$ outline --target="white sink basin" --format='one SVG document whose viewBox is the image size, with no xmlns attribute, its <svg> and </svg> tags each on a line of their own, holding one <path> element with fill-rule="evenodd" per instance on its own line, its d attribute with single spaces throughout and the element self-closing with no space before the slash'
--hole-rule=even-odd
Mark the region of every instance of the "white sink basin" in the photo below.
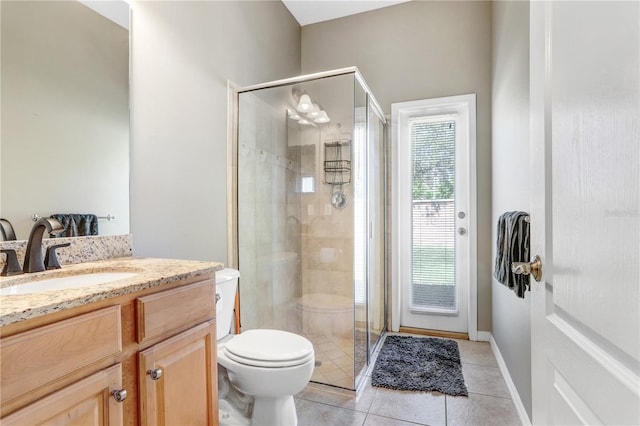
<svg viewBox="0 0 640 426">
<path fill-rule="evenodd" d="M 57 278 L 45 279 L 7 287 L 0 289 L 0 295 L 18 295 L 43 292 L 47 291 L 62 290 L 90 286 L 99 284 L 103 284 L 123 279 L 130 278 L 137 275 L 137 273 L 129 272 L 100 272 L 96 273 L 92 273 L 75 275 Z"/>
</svg>

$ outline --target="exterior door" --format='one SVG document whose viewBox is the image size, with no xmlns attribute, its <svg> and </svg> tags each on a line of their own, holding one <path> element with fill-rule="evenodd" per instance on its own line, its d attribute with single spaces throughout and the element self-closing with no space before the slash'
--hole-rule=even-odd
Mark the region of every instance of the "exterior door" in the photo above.
<svg viewBox="0 0 640 426">
<path fill-rule="evenodd" d="M 400 283 L 400 289 L 394 296 L 400 296 L 400 326 L 407 327 L 466 333 L 470 330 L 469 326 L 470 306 L 472 284 L 475 246 L 475 201 L 472 189 L 475 185 L 475 94 L 392 104 L 395 133 L 396 163 L 394 181 L 398 192 L 394 196 L 394 235 L 397 239 L 394 245 L 394 283 Z"/>
<path fill-rule="evenodd" d="M 533 183 L 531 205 L 532 253 L 542 256 L 542 282 L 532 282 L 532 360 L 533 424 L 556 424 L 640 424 L 640 318 L 639 314 L 640 248 L 640 2 L 579 2 L 531 2 L 531 144 Z"/>
</svg>

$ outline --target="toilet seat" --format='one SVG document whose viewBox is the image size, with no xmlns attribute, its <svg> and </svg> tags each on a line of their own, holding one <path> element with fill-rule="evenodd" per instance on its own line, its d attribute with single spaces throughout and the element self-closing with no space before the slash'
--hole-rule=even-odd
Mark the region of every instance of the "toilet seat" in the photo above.
<svg viewBox="0 0 640 426">
<path fill-rule="evenodd" d="M 235 336 L 224 345 L 224 353 L 231 360 L 247 365 L 259 367 L 278 368 L 289 367 L 303 364 L 314 358 L 314 352 L 312 344 L 305 338 L 296 334 L 279 330 L 263 329 L 247 331 Z"/>
</svg>

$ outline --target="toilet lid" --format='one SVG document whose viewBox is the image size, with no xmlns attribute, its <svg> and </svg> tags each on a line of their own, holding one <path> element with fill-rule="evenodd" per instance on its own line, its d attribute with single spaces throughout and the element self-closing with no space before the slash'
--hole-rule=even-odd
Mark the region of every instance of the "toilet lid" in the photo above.
<svg viewBox="0 0 640 426">
<path fill-rule="evenodd" d="M 285 367 L 303 364 L 314 357 L 313 347 L 310 341 L 299 335 L 279 330 L 259 329 L 246 331 L 236 336 L 226 343 L 224 350 L 226 355 L 234 361 L 248 365 L 264 367 Z"/>
</svg>

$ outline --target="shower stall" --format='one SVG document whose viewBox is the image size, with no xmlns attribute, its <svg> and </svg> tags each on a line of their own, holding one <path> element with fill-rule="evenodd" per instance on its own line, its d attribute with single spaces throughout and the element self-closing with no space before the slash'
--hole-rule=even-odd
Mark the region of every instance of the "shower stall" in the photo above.
<svg viewBox="0 0 640 426">
<path fill-rule="evenodd" d="M 230 151 L 231 199 L 229 204 L 233 233 L 230 246 L 230 257 L 241 274 L 239 289 L 239 315 L 241 330 L 271 328 L 295 332 L 308 338 L 313 344 L 316 356 L 316 367 L 311 381 L 355 390 L 361 381 L 386 325 L 385 287 L 385 178 L 384 137 L 385 120 L 381 109 L 356 67 L 276 81 L 234 90 L 234 138 Z"/>
</svg>

